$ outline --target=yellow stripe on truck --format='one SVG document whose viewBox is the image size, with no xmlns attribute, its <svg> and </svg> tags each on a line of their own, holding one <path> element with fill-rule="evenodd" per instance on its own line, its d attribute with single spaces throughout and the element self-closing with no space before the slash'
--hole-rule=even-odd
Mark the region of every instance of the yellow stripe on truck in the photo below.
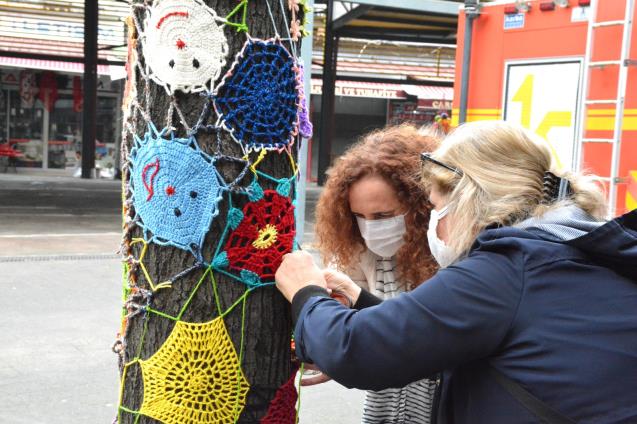
<svg viewBox="0 0 637 424">
<path fill-rule="evenodd" d="M 501 109 L 468 109 L 467 114 L 467 122 L 471 122 L 485 120 L 500 120 L 502 111 Z M 457 126 L 459 123 L 458 114 L 459 116 L 459 109 L 452 109 L 452 119 L 451 126 Z"/>
<path fill-rule="evenodd" d="M 610 108 L 608 109 L 593 109 L 588 111 L 587 114 L 586 129 L 594 131 L 613 131 L 615 123 L 615 108 Z M 637 131 L 637 109 L 625 109 L 623 118 L 622 129 L 625 131 Z"/>
<path fill-rule="evenodd" d="M 637 171 L 629 171 L 629 180 L 626 195 L 626 207 L 627 211 L 631 211 L 637 208 Z"/>
</svg>

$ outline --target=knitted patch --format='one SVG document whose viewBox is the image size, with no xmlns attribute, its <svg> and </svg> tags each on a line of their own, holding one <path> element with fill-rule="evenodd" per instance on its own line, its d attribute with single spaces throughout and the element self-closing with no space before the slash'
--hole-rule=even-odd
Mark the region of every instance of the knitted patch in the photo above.
<svg viewBox="0 0 637 424">
<path fill-rule="evenodd" d="M 237 57 L 231 69 L 224 77 L 216 91 L 213 100 L 215 109 L 223 126 L 232 134 L 233 138 L 249 149 L 280 149 L 291 145 L 298 132 L 299 87 L 298 70 L 295 60 L 279 41 L 266 41 L 249 39 Z"/>
<path fill-rule="evenodd" d="M 236 422 L 244 406 L 249 385 L 242 372 L 237 355 L 222 318 L 219 317 L 207 323 L 189 323 L 182 321 L 176 322 L 173 330 L 159 350 L 148 359 L 139 361 L 142 371 L 144 392 L 142 405 L 139 412 L 167 424 L 212 423 L 222 424 Z"/>
<path fill-rule="evenodd" d="M 260 424 L 296 424 L 296 403 L 298 399 L 298 393 L 295 385 L 296 369 L 294 369 L 291 376 L 288 381 L 279 388 L 270 404 L 266 415 L 260 420 Z"/>
<path fill-rule="evenodd" d="M 171 245 L 186 250 L 197 252 L 201 247 L 212 220 L 218 213 L 218 203 L 221 199 L 223 184 L 214 164 L 214 159 L 200 150 L 194 138 L 179 138 L 165 139 L 152 126 L 142 141 L 136 137 L 135 145 L 130 154 L 130 181 L 133 203 L 139 225 L 145 230 L 145 239 L 162 245 Z"/>
<path fill-rule="evenodd" d="M 243 210 L 243 218 L 239 225 L 230 234 L 224 248 L 226 254 L 229 270 L 241 273 L 242 279 L 250 279 L 251 273 L 263 282 L 272 281 L 275 273 L 280 264 L 283 255 L 292 251 L 295 233 L 294 208 L 289 198 L 282 196 L 274 190 L 263 190 L 263 197 L 259 200 L 246 204 Z"/>
<path fill-rule="evenodd" d="M 209 82 L 214 83 L 226 62 L 226 57 L 229 51 L 227 41 L 223 31 L 223 19 L 219 18 L 214 10 L 210 8 L 201 0 L 156 0 L 148 10 L 142 36 L 144 57 L 148 74 L 156 82 L 171 91 L 196 92 L 208 89 Z"/>
</svg>

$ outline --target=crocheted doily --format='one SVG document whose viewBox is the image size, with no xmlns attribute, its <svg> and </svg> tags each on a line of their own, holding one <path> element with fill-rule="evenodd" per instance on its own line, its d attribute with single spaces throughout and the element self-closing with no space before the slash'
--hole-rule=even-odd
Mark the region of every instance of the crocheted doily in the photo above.
<svg viewBox="0 0 637 424">
<path fill-rule="evenodd" d="M 233 208 L 229 211 L 228 224 L 233 230 L 229 235 L 223 251 L 215 260 L 215 265 L 239 273 L 241 279 L 249 286 L 257 286 L 266 282 L 274 280 L 274 275 L 282 260 L 283 255 L 292 251 L 295 234 L 294 207 L 289 198 L 280 194 L 274 190 L 260 191 L 258 198 L 244 206 L 243 210 Z"/>
<path fill-rule="evenodd" d="M 148 359 L 139 361 L 142 371 L 144 394 L 140 413 L 168 424 L 187 424 L 208 423 L 223 424 L 235 422 L 244 406 L 249 385 L 241 370 L 239 360 L 222 318 L 219 317 L 209 322 L 199 323 L 176 322 L 174 329 L 159 350 Z"/>
<path fill-rule="evenodd" d="M 226 62 L 226 57 L 229 50 L 226 38 L 223 31 L 223 20 L 217 16 L 216 12 L 205 4 L 202 0 L 156 0 L 148 10 L 142 36 L 144 57 L 149 76 L 157 83 L 167 87 L 169 91 L 197 92 L 207 89 L 217 78 Z"/>
<path fill-rule="evenodd" d="M 248 39 L 232 66 L 217 88 L 213 100 L 215 109 L 223 126 L 232 133 L 233 138 L 249 149 L 279 149 L 291 145 L 298 132 L 299 92 L 298 68 L 295 60 L 279 41 L 273 40 L 267 41 Z"/>
<path fill-rule="evenodd" d="M 298 398 L 298 392 L 295 385 L 295 380 L 297 369 L 293 369 L 290 377 L 277 391 L 269 406 L 268 410 L 265 416 L 260 420 L 260 424 L 296 424 L 297 413 L 296 406 Z"/>
<path fill-rule="evenodd" d="M 170 245 L 195 252 L 200 248 L 212 220 L 218 213 L 217 205 L 221 199 L 222 181 L 216 169 L 212 158 L 200 150 L 194 138 L 178 138 L 166 139 L 152 127 L 142 140 L 136 137 L 135 144 L 130 153 L 130 183 L 134 208 L 139 224 L 145 231 L 145 239 L 163 245 Z"/>
</svg>

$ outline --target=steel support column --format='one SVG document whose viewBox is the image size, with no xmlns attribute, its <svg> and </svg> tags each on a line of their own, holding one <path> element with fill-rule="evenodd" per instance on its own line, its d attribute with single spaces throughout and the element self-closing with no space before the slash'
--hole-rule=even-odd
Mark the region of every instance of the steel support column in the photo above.
<svg viewBox="0 0 637 424">
<path fill-rule="evenodd" d="M 333 0 L 328 0 L 326 15 L 325 41 L 322 82 L 321 117 L 320 124 L 320 135 L 318 165 L 318 185 L 324 185 L 326 178 L 326 171 L 330 165 L 331 147 L 334 131 L 334 116 L 335 84 L 337 63 L 338 45 L 339 38 L 335 34 L 333 28 Z"/>
<path fill-rule="evenodd" d="M 84 52 L 83 107 L 82 132 L 82 169 L 81 174 L 82 178 L 91 178 L 95 168 L 96 119 L 97 97 L 97 54 L 98 18 L 98 0 L 85 0 L 84 9 Z"/>
<path fill-rule="evenodd" d="M 458 123 L 462 124 L 466 122 L 467 116 L 468 92 L 469 86 L 470 68 L 472 43 L 473 21 L 479 16 L 479 5 L 478 0 L 465 0 L 465 30 L 464 35 L 463 58 L 462 65 L 460 93 L 459 112 Z"/>
</svg>

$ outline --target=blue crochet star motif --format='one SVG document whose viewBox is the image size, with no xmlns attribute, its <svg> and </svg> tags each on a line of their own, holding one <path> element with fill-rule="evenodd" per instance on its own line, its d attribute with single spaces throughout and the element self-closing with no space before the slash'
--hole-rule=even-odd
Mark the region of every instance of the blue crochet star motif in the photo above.
<svg viewBox="0 0 637 424">
<path fill-rule="evenodd" d="M 218 203 L 222 198 L 221 193 L 225 185 L 215 166 L 213 158 L 200 150 L 194 137 L 184 138 L 164 137 L 165 130 L 160 133 L 152 125 L 142 140 L 135 136 L 135 144 L 130 154 L 131 160 L 130 182 L 133 203 L 138 223 L 144 230 L 144 239 L 163 245 L 171 245 L 185 250 L 189 250 L 198 255 L 213 218 L 218 214 Z"/>
<path fill-rule="evenodd" d="M 249 39 L 237 57 L 231 69 L 226 75 L 217 89 L 213 98 L 214 106 L 225 128 L 230 131 L 235 139 L 249 149 L 279 149 L 292 144 L 298 132 L 299 112 L 299 71 L 296 61 L 279 42 Z"/>
</svg>

